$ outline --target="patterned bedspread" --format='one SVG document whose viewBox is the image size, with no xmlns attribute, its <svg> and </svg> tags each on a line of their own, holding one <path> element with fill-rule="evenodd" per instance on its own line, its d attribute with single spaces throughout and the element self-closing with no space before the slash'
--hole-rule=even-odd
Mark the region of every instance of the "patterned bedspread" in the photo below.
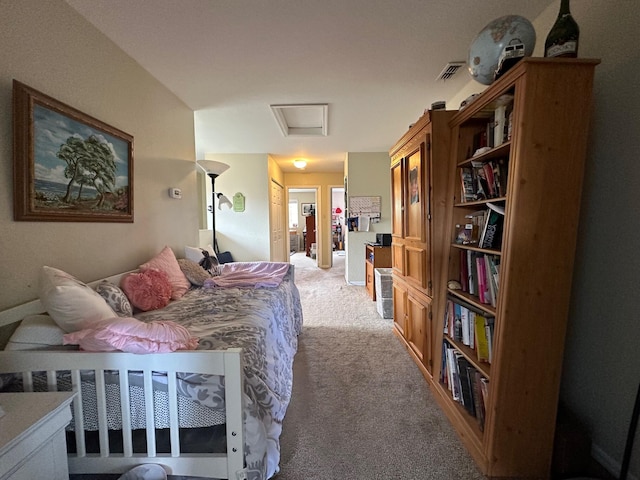
<svg viewBox="0 0 640 480">
<path fill-rule="evenodd" d="M 199 349 L 209 349 L 214 350 L 238 347 L 243 349 L 245 380 L 245 437 L 248 478 L 257 480 L 269 478 L 278 472 L 280 456 L 279 437 L 282 430 L 282 422 L 291 397 L 294 358 L 297 348 L 298 337 L 302 327 L 302 312 L 299 294 L 294 282 L 293 266 L 291 266 L 278 287 L 240 287 L 224 288 L 216 286 L 190 289 L 181 300 L 173 302 L 163 309 L 140 314 L 135 317 L 143 321 L 170 320 L 182 324 L 195 336 L 199 338 Z M 182 391 L 198 403 L 216 407 L 215 398 L 221 398 L 213 385 L 207 393 L 208 385 L 193 381 L 188 391 Z M 237 262 L 233 265 L 236 270 L 243 265 Z M 247 263 L 247 268 L 254 267 L 255 263 Z"/>
</svg>

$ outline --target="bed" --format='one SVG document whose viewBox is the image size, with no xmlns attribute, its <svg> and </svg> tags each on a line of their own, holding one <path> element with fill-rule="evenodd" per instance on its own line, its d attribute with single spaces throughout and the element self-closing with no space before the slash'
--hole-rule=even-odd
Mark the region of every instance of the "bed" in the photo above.
<svg viewBox="0 0 640 480">
<path fill-rule="evenodd" d="M 142 463 L 159 463 L 171 474 L 212 478 L 246 478 L 260 480 L 272 477 L 279 471 L 279 439 L 292 388 L 292 366 L 302 325 L 302 312 L 292 266 L 286 263 L 286 272 L 279 282 L 226 282 L 225 269 L 241 276 L 243 271 L 275 265 L 267 262 L 224 264 L 218 281 L 191 288 L 183 296 L 161 309 L 139 313 L 134 316 L 143 322 L 170 321 L 182 325 L 199 340 L 196 350 L 141 355 L 121 352 L 92 353 L 56 348 L 41 350 L 6 350 L 0 352 L 0 372 L 4 391 L 68 390 L 78 392 L 72 406 L 73 419 L 67 430 L 70 473 L 120 473 Z M 0 312 L 0 328 L 11 328 L 26 318 L 43 312 L 43 304 L 38 300 Z M 105 280 L 118 285 L 122 276 L 116 275 Z M 93 288 L 102 281 L 90 283 Z"/>
</svg>

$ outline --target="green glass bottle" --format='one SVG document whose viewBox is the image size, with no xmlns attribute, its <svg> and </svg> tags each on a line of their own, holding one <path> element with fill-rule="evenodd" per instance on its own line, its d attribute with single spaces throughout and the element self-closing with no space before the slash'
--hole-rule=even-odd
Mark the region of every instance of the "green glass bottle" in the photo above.
<svg viewBox="0 0 640 480">
<path fill-rule="evenodd" d="M 577 57 L 579 37 L 579 29 L 578 25 L 570 13 L 570 7 L 569 0 L 561 0 L 560 10 L 557 18 L 546 39 L 544 57 Z"/>
</svg>

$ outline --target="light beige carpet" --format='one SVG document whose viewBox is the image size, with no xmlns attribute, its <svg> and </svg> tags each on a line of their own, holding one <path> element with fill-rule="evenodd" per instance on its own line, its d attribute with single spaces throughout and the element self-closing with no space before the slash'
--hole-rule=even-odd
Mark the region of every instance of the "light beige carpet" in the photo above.
<svg viewBox="0 0 640 480">
<path fill-rule="evenodd" d="M 347 285 L 344 278 L 344 257 L 334 254 L 334 268 L 325 270 L 316 268 L 314 260 L 300 253 L 292 256 L 291 261 L 296 267 L 296 282 L 301 294 L 304 318 L 304 325 L 294 365 L 294 383 L 292 400 L 288 410 L 281 439 L 281 472 L 275 477 L 279 480 L 340 479 L 483 479 L 481 475 L 433 398 L 422 375 L 392 331 L 392 320 L 382 319 L 363 287 Z"/>
</svg>

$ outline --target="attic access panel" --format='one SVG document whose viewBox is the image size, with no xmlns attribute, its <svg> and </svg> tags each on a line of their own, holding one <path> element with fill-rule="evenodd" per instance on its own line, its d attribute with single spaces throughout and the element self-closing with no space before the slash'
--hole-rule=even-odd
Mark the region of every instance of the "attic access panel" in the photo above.
<svg viewBox="0 0 640 480">
<path fill-rule="evenodd" d="M 328 136 L 328 104 L 291 104 L 289 105 L 270 105 L 271 110 L 280 129 L 284 136 Z"/>
</svg>

